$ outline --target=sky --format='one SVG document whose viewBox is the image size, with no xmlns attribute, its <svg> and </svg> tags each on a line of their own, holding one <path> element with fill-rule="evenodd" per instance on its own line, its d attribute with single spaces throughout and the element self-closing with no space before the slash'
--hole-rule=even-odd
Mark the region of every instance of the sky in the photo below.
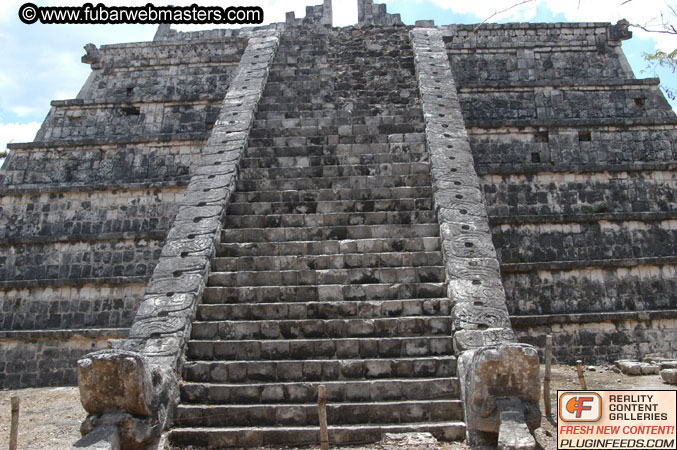
<svg viewBox="0 0 677 450">
<path fill-rule="evenodd" d="M 0 152 L 4 151 L 8 142 L 31 142 L 49 110 L 51 100 L 75 98 L 90 72 L 90 66 L 80 62 L 84 45 L 91 42 L 98 45 L 152 40 L 157 25 L 46 25 L 38 23 L 27 25 L 18 20 L 18 9 L 25 1 L 3 0 L 0 4 L 0 85 Z M 666 0 L 399 0 L 376 0 L 376 3 L 387 3 L 389 13 L 400 13 L 404 22 L 409 25 L 420 19 L 434 19 L 437 25 L 489 22 L 616 22 L 624 17 L 632 23 L 652 28 L 660 27 L 661 13 L 668 10 Z M 670 52 L 677 48 L 677 36 L 657 33 L 647 33 L 638 28 L 632 28 L 634 38 L 623 42 L 623 49 L 638 79 L 659 75 L 664 84 L 677 86 L 677 76 L 667 69 L 659 72 L 648 70 L 642 55 L 660 49 Z M 322 0 L 240 0 L 230 1 L 168 0 L 155 6 L 170 4 L 177 6 L 194 4 L 228 6 L 232 5 L 262 6 L 266 23 L 284 21 L 286 11 L 295 11 L 297 17 L 304 17 L 306 5 L 320 4 Z M 357 21 L 357 0 L 334 0 L 334 26 L 349 26 Z M 44 1 L 32 0 L 37 6 L 79 6 L 87 1 L 59 0 Z M 107 5 L 132 6 L 145 5 L 149 0 L 100 0 Z M 184 31 L 215 27 L 182 25 L 172 27 Z M 665 15 L 673 23 L 677 23 L 677 17 Z M 676 6 L 677 0 L 668 0 Z"/>
</svg>

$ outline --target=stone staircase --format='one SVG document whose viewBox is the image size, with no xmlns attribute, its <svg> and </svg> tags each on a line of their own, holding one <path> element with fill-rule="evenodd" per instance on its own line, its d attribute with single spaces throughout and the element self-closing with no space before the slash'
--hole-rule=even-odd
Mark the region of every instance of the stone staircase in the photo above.
<svg viewBox="0 0 677 450">
<path fill-rule="evenodd" d="M 384 432 L 428 431 L 443 440 L 463 439 L 465 430 L 451 337 L 451 325 L 436 213 L 433 208 L 428 156 L 424 141 L 424 124 L 417 93 L 412 52 L 405 27 L 364 30 L 353 38 L 352 31 L 304 25 L 285 30 L 251 133 L 246 157 L 242 162 L 237 191 L 231 199 L 222 236 L 188 347 L 176 423 L 169 437 L 174 445 L 204 447 L 252 447 L 264 445 L 318 444 L 317 387 L 323 383 L 327 387 L 329 435 L 331 444 L 347 444 L 379 440 Z"/>
</svg>

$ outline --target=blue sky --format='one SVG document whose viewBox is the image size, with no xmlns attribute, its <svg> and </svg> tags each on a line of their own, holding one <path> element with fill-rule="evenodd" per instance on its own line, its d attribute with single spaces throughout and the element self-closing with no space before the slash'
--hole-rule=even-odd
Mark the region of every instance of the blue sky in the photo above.
<svg viewBox="0 0 677 450">
<path fill-rule="evenodd" d="M 90 73 L 89 66 L 80 62 L 84 44 L 91 42 L 99 46 L 105 44 L 151 40 L 156 30 L 155 25 L 44 25 L 40 24 L 26 25 L 19 21 L 17 11 L 23 1 L 3 0 L 0 10 L 0 58 L 4 63 L 0 68 L 0 151 L 4 150 L 6 143 L 31 141 L 49 109 L 49 100 L 74 98 Z M 622 17 L 642 25 L 657 26 L 656 18 L 665 5 L 664 0 L 632 0 L 624 5 L 622 0 L 535 0 L 492 17 L 494 13 L 504 10 L 522 0 L 387 0 L 389 12 L 401 14 L 405 23 L 411 24 L 420 19 L 435 19 L 437 25 L 456 23 L 479 23 L 490 17 L 489 22 L 553 22 L 584 21 L 615 22 Z M 634 28 L 635 38 L 622 44 L 638 79 L 654 76 L 652 72 L 641 73 L 646 66 L 641 54 L 660 48 L 670 51 L 677 48 L 677 39 L 673 36 L 645 33 Z M 305 5 L 320 4 L 321 0 L 257 0 L 221 2 L 199 2 L 206 5 L 258 5 L 263 7 L 267 22 L 284 21 L 284 12 L 294 10 L 298 18 L 304 16 Z M 356 22 L 356 0 L 334 0 L 334 25 L 344 26 Z M 38 5 L 76 6 L 84 2 L 54 0 L 47 2 L 33 0 Z M 677 86 L 677 77 L 669 71 L 658 73 L 664 83 Z M 133 5 L 146 4 L 147 0 L 103 1 L 107 5 Z M 176 0 L 166 2 L 175 5 L 192 4 L 192 0 Z M 202 28 L 181 26 L 176 28 L 184 30 Z"/>
</svg>

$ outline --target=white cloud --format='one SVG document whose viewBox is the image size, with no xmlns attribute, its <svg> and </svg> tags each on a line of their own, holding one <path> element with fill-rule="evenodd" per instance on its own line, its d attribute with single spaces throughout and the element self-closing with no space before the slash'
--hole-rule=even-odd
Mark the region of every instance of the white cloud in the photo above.
<svg viewBox="0 0 677 450">
<path fill-rule="evenodd" d="M 37 132 L 40 127 L 40 122 L 34 121 L 36 122 L 22 123 L 0 123 L 0 152 L 5 151 L 8 143 L 29 142 L 33 141 Z"/>
<path fill-rule="evenodd" d="M 461 14 L 473 14 L 483 19 L 491 17 L 490 22 L 506 20 L 513 17 L 518 9 L 522 9 L 531 6 L 525 4 L 517 8 L 513 8 L 506 12 L 499 13 L 508 9 L 519 2 L 518 0 L 484 0 L 462 1 L 432 0 L 432 3 L 443 9 L 448 9 Z"/>
<path fill-rule="evenodd" d="M 344 1 L 339 4 L 333 6 L 333 22 L 334 26 L 340 26 L 338 27 L 353 25 L 357 22 L 357 2 Z"/>
<path fill-rule="evenodd" d="M 30 116 L 30 115 L 40 111 L 42 109 L 25 106 L 13 106 L 9 108 L 11 109 L 10 110 L 19 117 L 25 117 Z"/>
<path fill-rule="evenodd" d="M 28 123 L 0 123 L 0 153 L 6 152 L 7 143 L 30 142 L 34 140 L 35 136 L 41 125 L 39 122 L 30 122 Z M 1 168 L 5 158 L 0 158 L 0 166 Z"/>
<path fill-rule="evenodd" d="M 17 17 L 19 7 L 26 1 L 14 0 L 7 0 L 0 2 L 0 21 L 4 21 L 11 20 L 12 16 Z"/>
</svg>

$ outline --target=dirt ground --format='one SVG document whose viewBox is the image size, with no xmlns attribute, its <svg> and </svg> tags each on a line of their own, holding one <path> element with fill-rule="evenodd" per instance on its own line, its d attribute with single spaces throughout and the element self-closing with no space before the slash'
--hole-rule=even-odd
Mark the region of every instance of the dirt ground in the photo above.
<svg viewBox="0 0 677 450">
<path fill-rule="evenodd" d="M 70 449 L 72 444 L 80 437 L 79 427 L 86 414 L 80 403 L 77 388 L 70 387 L 42 388 L 11 391 L 0 391 L 0 449 L 8 448 L 10 421 L 10 395 L 15 394 L 21 398 L 21 405 L 18 448 L 23 450 Z M 586 366 L 585 379 L 589 389 L 674 389 L 674 386 L 665 385 L 658 375 L 638 376 L 627 376 L 619 373 L 611 366 Z M 552 371 L 551 391 L 552 411 L 556 411 L 556 391 L 580 389 L 576 370 L 574 366 L 554 365 Z M 542 426 L 535 432 L 537 441 L 544 450 L 556 450 L 556 422 L 551 418 L 543 417 Z M 446 450 L 469 450 L 465 443 L 453 442 L 440 444 L 439 449 Z M 388 447 L 376 444 L 371 446 L 349 447 L 347 449 L 381 450 Z M 545 410 L 541 400 L 541 411 Z M 544 372 L 541 366 L 541 377 Z"/>
<path fill-rule="evenodd" d="M 7 449 L 9 442 L 11 409 L 10 404 L 10 398 L 13 393 L 20 397 L 20 413 L 18 449 L 68 449 L 80 436 L 79 427 L 86 414 L 80 403 L 78 389 L 74 387 L 62 387 L 60 388 L 40 388 L 9 391 L 0 391 L 0 449 Z"/>
</svg>

